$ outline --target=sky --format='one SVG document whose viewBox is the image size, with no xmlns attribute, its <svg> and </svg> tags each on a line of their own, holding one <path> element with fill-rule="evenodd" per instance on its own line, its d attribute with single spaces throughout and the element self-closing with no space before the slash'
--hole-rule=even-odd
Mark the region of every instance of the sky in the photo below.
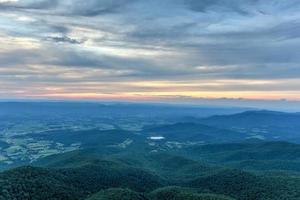
<svg viewBox="0 0 300 200">
<path fill-rule="evenodd" d="M 293 102 L 300 102 L 300 0 L 125 0 L 0 0 L 0 99 L 74 99 L 144 101 L 199 102 L 209 100 L 222 102 L 231 100 L 234 104 L 238 101 Z"/>
</svg>

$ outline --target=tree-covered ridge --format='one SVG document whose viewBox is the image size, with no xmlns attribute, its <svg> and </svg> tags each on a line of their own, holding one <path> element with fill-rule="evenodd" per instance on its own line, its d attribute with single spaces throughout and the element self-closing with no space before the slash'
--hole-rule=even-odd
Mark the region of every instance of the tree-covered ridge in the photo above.
<svg viewBox="0 0 300 200">
<path fill-rule="evenodd" d="M 42 200 L 46 199 L 53 200 L 73 199 L 76 200 L 84 197 L 86 192 L 80 189 L 76 188 L 67 176 L 63 174 L 53 170 L 45 169 L 41 168 L 25 167 L 21 167 L 1 173 L 0 176 L 0 200 L 26 200 L 30 199 L 35 200 Z"/>
<path fill-rule="evenodd" d="M 121 187 L 130 188 L 138 192 L 147 192 L 162 186 L 160 178 L 148 172 L 141 169 L 119 166 L 114 163 L 108 163 L 102 162 L 98 165 L 89 165 L 77 168 L 52 169 L 48 168 L 26 167 L 18 168 L 4 172 L 0 174 L 0 198 L 7 200 L 25 200 L 29 199 L 38 200 L 44 200 L 48 199 L 55 200 L 69 200 L 83 199 L 89 195 L 97 192 L 101 190 L 116 187 Z"/>
<path fill-rule="evenodd" d="M 128 189 L 116 188 L 110 188 L 112 189 L 103 190 L 97 193 L 86 199 L 87 200 L 121 200 L 119 199 L 126 200 L 146 200 L 146 197 L 142 194 L 140 194 L 134 191 Z"/>
<path fill-rule="evenodd" d="M 214 193 L 228 195 L 237 199 L 244 200 L 281 200 L 285 199 L 294 200 L 298 199 L 300 196 L 300 177 L 288 177 L 290 178 L 279 176 L 259 176 L 251 173 L 238 170 L 225 170 L 215 174 L 209 175 L 205 177 L 196 178 L 196 179 L 188 183 L 188 186 L 198 188 L 206 189 Z"/>
<path fill-rule="evenodd" d="M 181 187 L 169 186 L 171 187 L 160 188 L 154 191 L 149 194 L 149 198 L 152 200 L 235 200 L 231 198 L 221 195 L 202 193 L 198 191 L 195 189 Z"/>
<path fill-rule="evenodd" d="M 235 143 L 219 144 L 200 145 L 188 147 L 180 150 L 180 154 L 181 153 L 190 158 L 196 160 L 203 160 L 209 163 L 213 163 L 224 166 L 246 170 L 258 171 L 262 172 L 271 171 L 279 171 L 300 172 L 300 145 L 286 142 L 260 142 Z"/>
<path fill-rule="evenodd" d="M 271 170 L 267 175 L 260 175 L 259 171 L 251 172 L 236 169 L 232 169 L 219 165 L 211 164 L 198 160 L 194 160 L 183 155 L 187 153 L 182 151 L 182 156 L 173 152 L 166 152 L 162 153 L 156 152 L 145 154 L 145 152 L 135 154 L 125 153 L 103 157 L 102 152 L 97 156 L 97 152 L 94 148 L 93 150 L 83 150 L 50 157 L 39 163 L 40 166 L 44 165 L 49 167 L 22 167 L 0 173 L 0 197 L 4 200 L 79 200 L 88 198 L 101 199 L 115 199 L 120 196 L 132 199 L 159 200 L 171 199 L 178 200 L 192 199 L 225 200 L 229 199 L 244 200 L 297 200 L 300 196 L 300 176 L 285 171 L 280 173 L 275 173 Z M 232 146 L 226 144 L 223 148 L 230 150 L 245 145 L 249 148 L 248 144 L 235 144 Z M 215 146 L 201 146 L 203 152 L 207 147 L 206 152 L 216 151 Z M 271 144 L 266 143 L 266 148 L 271 146 L 281 147 L 282 144 Z M 298 145 L 288 147 L 297 150 Z M 60 163 L 60 165 L 54 165 Z"/>
<path fill-rule="evenodd" d="M 112 188 L 105 190 L 103 190 L 87 198 L 86 200 L 235 200 L 231 198 L 221 195 L 212 194 L 206 193 L 202 193 L 196 189 L 193 189 L 175 186 L 166 187 L 160 188 L 149 193 L 140 193 L 124 188 Z"/>
<path fill-rule="evenodd" d="M 261 110 L 263 111 L 250 111 L 229 115 L 219 115 L 197 120 L 197 122 L 203 124 L 224 129 L 228 129 L 249 135 L 247 136 L 249 137 L 277 141 L 284 141 L 300 143 L 299 129 L 300 129 L 300 113 L 287 113 L 281 112 L 267 111 Z"/>
<path fill-rule="evenodd" d="M 188 122 L 186 123 L 177 123 L 169 125 L 164 125 L 145 129 L 144 132 L 150 135 L 160 135 L 164 136 L 167 140 L 180 141 L 194 141 L 219 142 L 240 141 L 245 138 L 245 134 L 237 132 L 231 130 L 218 128 L 197 123 L 192 123 Z"/>
</svg>

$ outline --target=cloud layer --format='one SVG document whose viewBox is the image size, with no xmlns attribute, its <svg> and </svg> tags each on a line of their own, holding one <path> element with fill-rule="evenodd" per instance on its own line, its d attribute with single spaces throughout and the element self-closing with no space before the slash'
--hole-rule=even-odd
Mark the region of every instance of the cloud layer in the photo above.
<svg viewBox="0 0 300 200">
<path fill-rule="evenodd" d="M 119 99 L 157 99 L 208 98 L 286 99 L 300 100 L 300 4 L 298 0 L 200 0 L 113 0 L 67 0 L 63 1 L 53 0 L 0 0 L 0 98 L 80 98 L 99 99 L 106 98 Z"/>
</svg>

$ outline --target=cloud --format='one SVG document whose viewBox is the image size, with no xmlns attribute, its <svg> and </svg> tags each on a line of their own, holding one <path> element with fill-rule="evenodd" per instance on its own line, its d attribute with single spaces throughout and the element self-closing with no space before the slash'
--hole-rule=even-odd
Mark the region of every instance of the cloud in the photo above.
<svg viewBox="0 0 300 200">
<path fill-rule="evenodd" d="M 113 0 L 115 1 L 107 0 L 88 0 L 84 1 L 78 0 L 73 0 L 70 2 L 65 4 L 66 8 L 69 4 L 70 5 L 71 11 L 71 13 L 75 15 L 90 16 L 96 16 L 102 14 L 118 12 L 119 10 L 120 9 L 128 4 L 133 2 L 135 0 Z"/>
<path fill-rule="evenodd" d="M 73 84 L 77 81 L 82 84 L 81 91 L 98 92 L 117 91 L 116 87 L 104 84 L 126 81 L 149 81 L 154 87 L 142 87 L 138 88 L 127 85 L 122 85 L 122 92 L 131 93 L 137 92 L 140 96 L 161 91 L 164 96 L 168 89 L 173 90 L 172 95 L 184 96 L 184 92 L 193 92 L 190 96 L 205 95 L 209 92 L 219 94 L 223 89 L 224 97 L 231 96 L 230 90 L 235 91 L 239 90 L 238 98 L 246 96 L 246 91 L 261 95 L 267 91 L 282 92 L 283 96 L 295 97 L 292 93 L 297 93 L 297 86 L 300 75 L 299 65 L 300 59 L 298 55 L 300 43 L 300 16 L 299 12 L 300 6 L 297 0 L 272 0 L 268 1 L 260 0 L 163 0 L 117 0 L 113 1 L 107 0 L 67 0 L 63 1 L 43 0 L 24 0 L 20 1 L 0 1 L 0 76 L 2 81 L 5 76 L 6 86 L 21 82 L 30 90 L 30 86 L 35 81 L 42 85 Z M 221 80 L 246 80 L 253 83 L 258 80 L 276 81 L 276 84 L 250 86 L 237 82 L 223 86 L 210 86 L 203 82 L 213 82 L 217 83 Z M 169 81 L 178 87 L 178 91 L 173 87 L 166 87 L 164 91 L 159 90 L 163 88 L 154 83 L 156 81 Z M 174 84 L 179 81 L 186 81 L 190 83 L 197 81 L 203 85 L 184 87 Z M 91 89 L 86 86 L 90 82 L 99 83 L 98 87 L 102 91 L 97 91 L 96 87 Z M 280 80 L 297 79 L 288 84 Z M 284 92 L 289 89 L 293 90 L 288 94 Z M 105 90 L 99 84 L 107 86 Z"/>
<path fill-rule="evenodd" d="M 219 10 L 217 11 L 231 12 L 235 12 L 244 15 L 250 14 L 251 10 L 247 9 L 251 6 L 255 6 L 261 1 L 259 0 L 229 0 L 225 1 L 221 0 L 204 0 L 200 1 L 194 0 L 185 0 L 186 5 L 192 10 L 198 12 L 205 12 Z"/>
<path fill-rule="evenodd" d="M 93 16 L 101 15 L 99 14 L 104 14 L 118 12 L 120 8 L 125 6 L 130 3 L 134 2 L 134 0 L 116 0 L 112 1 L 108 0 L 87 0 L 83 1 L 79 0 L 68 0 L 64 1 L 52 0 L 25 0 L 21 1 L 8 1 L 0 2 L 0 9 L 9 10 L 9 9 L 16 10 L 26 10 L 30 9 L 37 10 L 50 10 L 55 11 L 53 12 L 57 14 L 70 15 Z"/>
<path fill-rule="evenodd" d="M 75 44 L 79 44 L 83 43 L 83 41 L 79 41 L 75 39 L 73 39 L 67 36 L 59 36 L 61 37 L 57 36 L 59 37 L 47 37 L 47 40 L 54 41 L 60 43 L 66 43 Z"/>
<path fill-rule="evenodd" d="M 58 6 L 58 0 L 24 0 L 20 1 L 6 1 L 0 2 L 0 8 L 3 9 L 52 9 Z"/>
</svg>

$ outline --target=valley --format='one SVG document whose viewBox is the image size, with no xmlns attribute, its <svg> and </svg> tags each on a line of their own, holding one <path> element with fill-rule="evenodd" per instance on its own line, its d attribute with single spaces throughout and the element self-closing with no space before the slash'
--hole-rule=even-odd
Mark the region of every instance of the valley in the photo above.
<svg viewBox="0 0 300 200">
<path fill-rule="evenodd" d="M 62 118 L 53 114 L 46 115 L 34 114 L 25 118 L 14 115 L 2 115 L 1 128 L 0 171 L 0 199 L 7 200 L 97 200 L 101 199 L 156 200 L 181 200 L 185 199 L 198 200 L 297 200 L 300 196 L 300 144 L 298 144 L 299 135 L 297 134 L 299 118 L 299 114 L 266 111 L 248 110 L 240 112 L 215 115 L 215 111 L 209 116 L 200 115 L 192 117 L 188 117 L 190 113 L 174 116 L 174 111 L 170 108 L 162 113 L 158 110 L 150 117 L 129 112 L 124 117 L 124 109 L 117 112 L 113 106 L 108 117 L 88 117 L 83 113 Z M 279 133 L 286 128 L 284 135 Z M 199 107 L 193 112 L 199 112 Z"/>
</svg>

